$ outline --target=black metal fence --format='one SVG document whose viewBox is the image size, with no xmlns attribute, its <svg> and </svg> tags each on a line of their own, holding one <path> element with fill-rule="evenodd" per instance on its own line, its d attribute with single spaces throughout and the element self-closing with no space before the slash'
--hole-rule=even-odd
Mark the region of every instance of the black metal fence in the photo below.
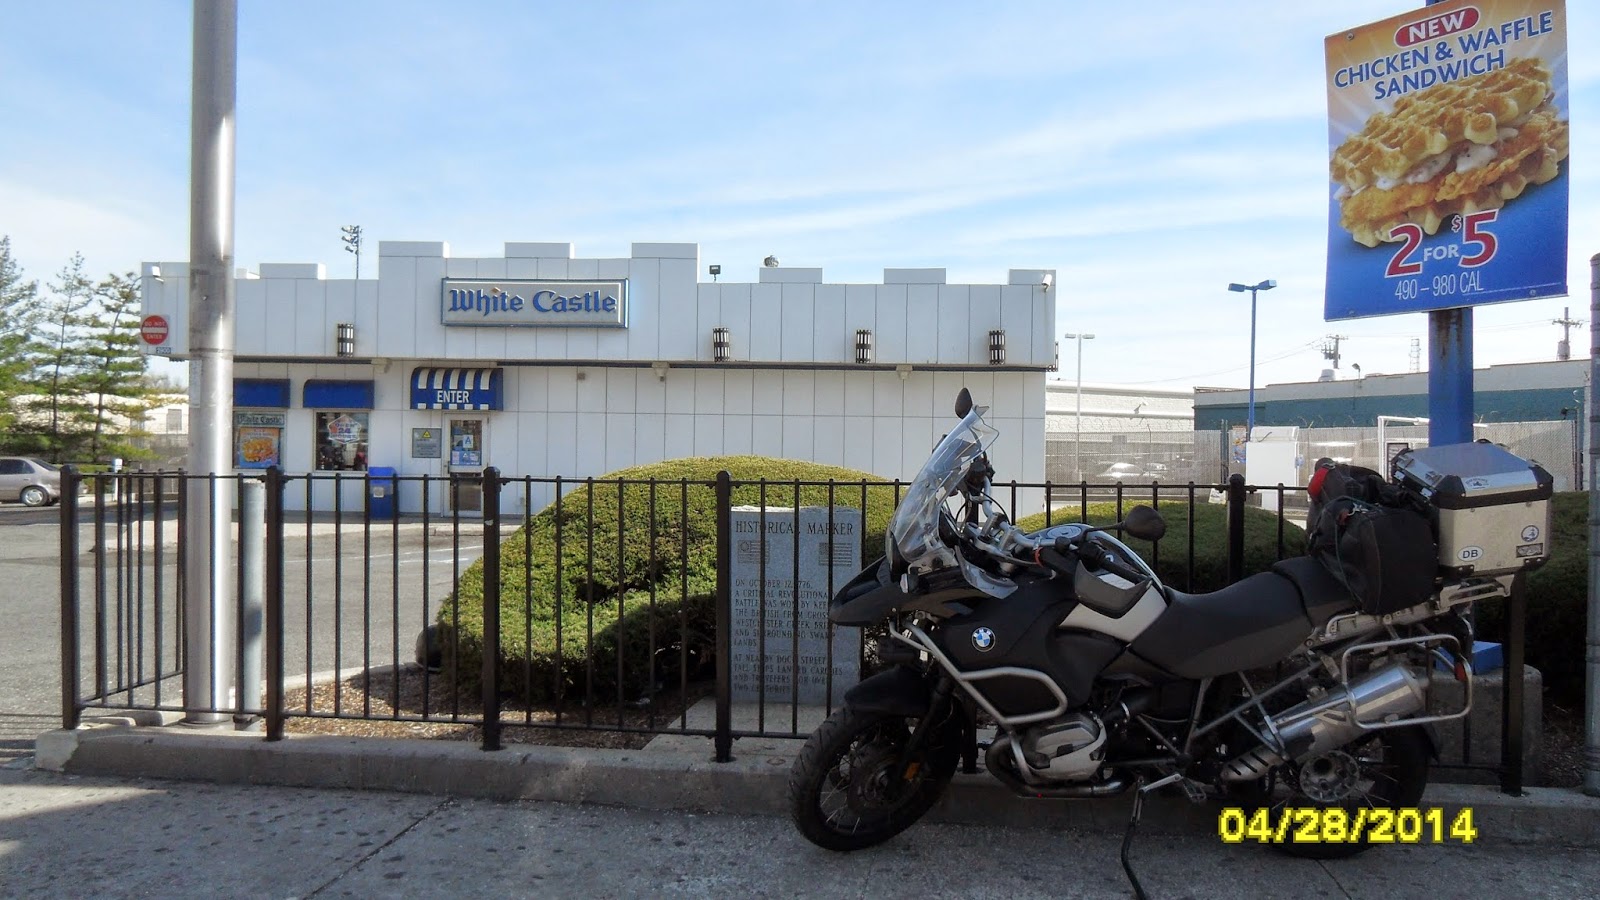
<svg viewBox="0 0 1600 900">
<path fill-rule="evenodd" d="M 268 740 L 280 739 L 292 721 L 343 720 L 479 728 L 484 750 L 500 749 L 511 727 L 710 737 L 717 760 L 730 760 L 735 738 L 805 735 L 838 704 L 843 689 L 874 666 L 868 642 L 825 623 L 826 599 L 881 550 L 883 530 L 905 486 L 899 482 L 702 479 L 623 479 L 478 476 L 425 477 L 335 473 L 201 476 L 123 472 L 82 476 L 68 468 L 63 477 L 61 582 L 63 721 L 70 729 L 86 710 L 141 710 L 263 718 Z M 1149 559 L 1170 586 L 1188 591 L 1213 590 L 1301 550 L 1300 530 L 1286 512 L 1302 487 L 1252 488 L 1237 475 L 1224 485 L 1002 483 L 993 494 L 1011 510 L 1043 509 L 1039 522 L 1116 521 L 1137 502 L 1167 511 L 1169 536 L 1148 548 Z M 210 520 L 247 507 L 247 482 L 264 482 L 262 572 L 250 573 L 234 559 L 190 560 L 191 505 L 205 501 Z M 1472 764 L 1470 731 L 1458 766 L 1499 770 L 1507 790 L 1521 790 L 1523 681 L 1507 677 L 1499 764 Z M 232 671 L 229 693 L 184 691 L 187 610 L 208 612 L 212 667 Z M 1523 601 L 1517 596 L 1508 610 L 1507 670 L 1521 672 Z M 214 591 L 191 588 L 192 568 L 212 576 L 225 564 L 234 588 L 221 609 Z M 1246 529 L 1247 508 L 1274 508 L 1273 524 Z M 509 495 L 521 509 L 544 511 L 508 522 L 501 512 Z M 398 513 L 393 500 L 402 484 L 419 511 Z M 1226 561 L 1204 552 L 1225 533 Z"/>
</svg>

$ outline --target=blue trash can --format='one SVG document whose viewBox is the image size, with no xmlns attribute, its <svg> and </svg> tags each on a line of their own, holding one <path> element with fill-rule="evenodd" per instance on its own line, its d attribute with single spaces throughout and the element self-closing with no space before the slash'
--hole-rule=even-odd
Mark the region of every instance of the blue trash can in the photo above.
<svg viewBox="0 0 1600 900">
<path fill-rule="evenodd" d="M 368 477 L 367 506 L 370 516 L 375 519 L 391 519 L 396 517 L 396 497 L 397 485 L 396 470 L 392 467 L 383 467 L 373 466 L 368 468 Z"/>
</svg>

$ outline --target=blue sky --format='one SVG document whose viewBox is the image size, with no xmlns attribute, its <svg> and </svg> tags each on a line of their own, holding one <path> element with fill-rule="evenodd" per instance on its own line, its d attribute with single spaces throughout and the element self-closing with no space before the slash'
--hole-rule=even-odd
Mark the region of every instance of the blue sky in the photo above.
<svg viewBox="0 0 1600 900">
<path fill-rule="evenodd" d="M 1322 317 L 1326 257 L 1327 137 L 1323 36 L 1416 7 L 1393 0 L 1352 0 L 1341 5 L 1273 2 L 1189 3 L 572 3 L 242 2 L 240 14 L 236 263 L 325 262 L 332 277 L 352 274 L 338 226 L 361 223 L 370 245 L 362 276 L 374 276 L 377 240 L 447 240 L 454 255 L 498 255 L 505 241 L 574 241 L 579 255 L 626 256 L 631 241 L 694 241 L 727 280 L 751 280 L 769 252 L 790 265 L 821 266 L 827 281 L 876 282 L 885 266 L 946 266 L 950 281 L 1003 282 L 1007 268 L 1057 268 L 1059 330 L 1096 333 L 1085 349 L 1084 380 L 1170 387 L 1246 385 L 1249 356 L 1249 296 L 1226 292 L 1227 282 L 1276 278 L 1280 288 L 1260 296 L 1257 384 L 1313 379 L 1327 363 L 1316 348 L 1327 334 L 1347 334 L 1342 357 L 1368 373 L 1408 371 L 1412 338 L 1427 356 L 1426 317 L 1418 314 L 1326 323 Z M 191 5 L 186 2 L 7 3 L 0 43 L 0 228 L 29 276 L 47 281 L 76 249 L 94 274 L 187 257 Z M 1600 106 L 1600 59 L 1583 51 L 1600 35 L 1600 4 L 1568 0 L 1571 228 L 1567 279 L 1574 296 L 1480 307 L 1475 316 L 1478 365 L 1554 358 L 1562 307 L 1587 320 L 1588 256 L 1599 251 L 1600 181 L 1589 163 Z M 1074 376 L 1073 349 L 1063 345 L 1061 376 Z M 1572 341 L 1580 356 L 1589 343 L 1586 327 Z"/>
</svg>

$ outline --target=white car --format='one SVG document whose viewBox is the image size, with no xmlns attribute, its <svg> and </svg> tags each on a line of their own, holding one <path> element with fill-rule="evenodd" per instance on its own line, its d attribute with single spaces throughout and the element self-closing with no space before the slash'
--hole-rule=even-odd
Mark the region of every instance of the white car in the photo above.
<svg viewBox="0 0 1600 900">
<path fill-rule="evenodd" d="M 58 501 L 61 495 L 61 474 L 58 467 L 33 457 L 0 457 L 0 501 L 19 501 L 30 507 L 44 506 Z"/>
<path fill-rule="evenodd" d="M 1116 481 L 1135 480 L 1148 480 L 1152 477 L 1140 466 L 1131 463 L 1119 462 L 1111 465 L 1104 471 L 1094 477 L 1098 480 L 1112 480 Z"/>
</svg>

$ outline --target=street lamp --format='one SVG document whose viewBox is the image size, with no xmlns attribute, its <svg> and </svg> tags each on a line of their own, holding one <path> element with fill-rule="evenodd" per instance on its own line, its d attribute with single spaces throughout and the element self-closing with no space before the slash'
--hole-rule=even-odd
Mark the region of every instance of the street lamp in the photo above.
<svg viewBox="0 0 1600 900">
<path fill-rule="evenodd" d="M 358 225 L 341 226 L 342 238 L 346 250 L 353 253 L 355 257 L 355 278 L 359 282 L 359 270 L 362 236 L 362 228 Z"/>
<path fill-rule="evenodd" d="M 1074 455 L 1075 467 L 1079 482 L 1083 481 L 1083 474 L 1081 466 L 1081 425 L 1082 403 L 1082 341 L 1095 339 L 1095 335 L 1091 333 L 1065 333 L 1064 338 L 1077 341 L 1076 353 L 1077 357 L 1076 397 L 1075 433 L 1075 451 Z"/>
<path fill-rule="evenodd" d="M 1258 291 L 1270 290 L 1277 286 L 1276 280 L 1268 279 L 1253 285 L 1230 283 L 1228 289 L 1232 292 L 1250 291 L 1251 296 L 1250 363 L 1249 368 L 1249 386 L 1246 443 L 1252 439 L 1255 414 L 1255 358 L 1256 336 L 1256 296 Z"/>
</svg>

